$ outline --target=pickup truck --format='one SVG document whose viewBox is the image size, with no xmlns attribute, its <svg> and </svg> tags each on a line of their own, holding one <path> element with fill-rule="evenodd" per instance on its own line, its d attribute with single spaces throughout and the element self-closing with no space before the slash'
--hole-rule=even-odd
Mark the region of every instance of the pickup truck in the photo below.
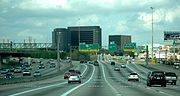
<svg viewBox="0 0 180 96">
<path fill-rule="evenodd" d="M 172 86 L 173 84 L 176 85 L 177 79 L 177 77 L 175 73 L 173 72 L 165 72 L 165 75 L 166 83 L 171 83 Z"/>
</svg>

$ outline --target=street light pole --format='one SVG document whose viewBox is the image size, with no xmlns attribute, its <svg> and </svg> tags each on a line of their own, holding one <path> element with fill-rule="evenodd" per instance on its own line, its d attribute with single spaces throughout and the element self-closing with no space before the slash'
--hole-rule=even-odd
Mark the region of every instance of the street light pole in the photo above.
<svg viewBox="0 0 180 96">
<path fill-rule="evenodd" d="M 79 24 L 78 30 L 79 36 L 79 46 L 80 44 L 80 18 L 78 18 Z"/>
<path fill-rule="evenodd" d="M 154 39 L 153 34 L 153 9 L 155 8 L 151 7 L 150 7 L 152 11 L 152 49 L 151 58 L 153 61 L 153 37 Z"/>
<path fill-rule="evenodd" d="M 57 70 L 60 71 L 60 56 L 59 51 L 60 45 L 59 47 L 60 41 L 60 36 L 61 32 L 57 32 Z"/>
</svg>

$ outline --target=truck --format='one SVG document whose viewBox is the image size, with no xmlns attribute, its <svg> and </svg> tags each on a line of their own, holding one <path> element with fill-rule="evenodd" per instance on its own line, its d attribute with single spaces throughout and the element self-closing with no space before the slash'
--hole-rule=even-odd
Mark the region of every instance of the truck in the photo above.
<svg viewBox="0 0 180 96">
<path fill-rule="evenodd" d="M 166 83 L 171 83 L 172 86 L 174 84 L 175 86 L 177 81 L 177 77 L 176 73 L 172 72 L 165 72 L 165 75 Z"/>
</svg>

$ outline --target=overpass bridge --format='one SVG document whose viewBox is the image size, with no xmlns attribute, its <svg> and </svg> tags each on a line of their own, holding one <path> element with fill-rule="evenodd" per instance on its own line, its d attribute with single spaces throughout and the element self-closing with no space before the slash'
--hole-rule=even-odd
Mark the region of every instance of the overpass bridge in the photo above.
<svg viewBox="0 0 180 96">
<path fill-rule="evenodd" d="M 51 48 L 52 47 L 52 43 L 14 43 L 10 42 L 12 43 L 0 43 L 0 49 L 10 49 L 15 48 L 13 49 L 19 48 L 28 49 L 32 49 L 45 48 Z"/>
</svg>

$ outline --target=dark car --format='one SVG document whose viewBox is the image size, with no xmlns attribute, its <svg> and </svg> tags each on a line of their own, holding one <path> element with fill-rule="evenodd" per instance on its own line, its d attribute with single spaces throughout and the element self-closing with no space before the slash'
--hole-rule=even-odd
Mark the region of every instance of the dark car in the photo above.
<svg viewBox="0 0 180 96">
<path fill-rule="evenodd" d="M 13 73 L 9 72 L 5 74 L 4 78 L 8 79 L 9 78 L 14 78 L 14 77 Z"/>
<path fill-rule="evenodd" d="M 99 65 L 98 61 L 94 61 L 94 66 L 99 66 Z"/>
<path fill-rule="evenodd" d="M 111 65 L 115 65 L 115 62 L 111 62 Z"/>
<path fill-rule="evenodd" d="M 166 81 L 165 76 L 165 72 L 161 71 L 151 71 L 153 72 L 149 72 L 147 78 L 147 86 L 156 85 L 161 85 L 162 87 L 166 87 Z"/>
</svg>

